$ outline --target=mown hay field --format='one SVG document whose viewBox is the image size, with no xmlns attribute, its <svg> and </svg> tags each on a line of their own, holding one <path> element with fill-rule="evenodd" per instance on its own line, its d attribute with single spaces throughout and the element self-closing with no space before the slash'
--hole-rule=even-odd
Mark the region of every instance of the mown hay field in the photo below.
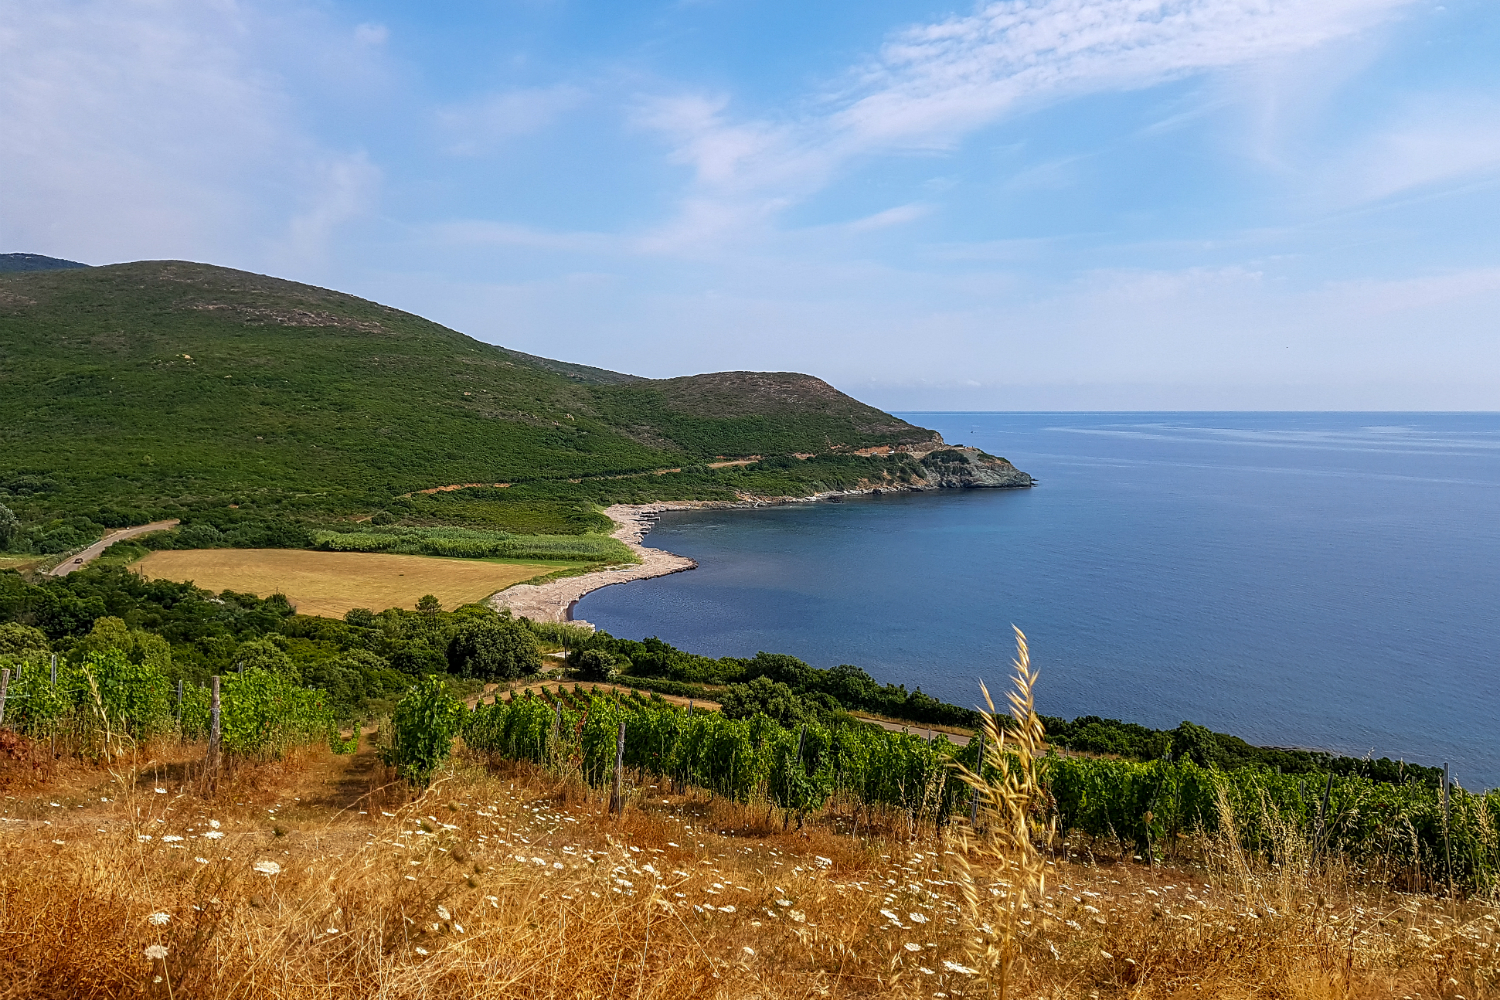
<svg viewBox="0 0 1500 1000">
<path fill-rule="evenodd" d="M 448 608 L 477 602 L 508 586 L 557 571 L 562 564 L 535 562 L 505 562 L 406 555 L 276 549 L 157 550 L 131 567 L 147 578 L 190 582 L 215 592 L 227 589 L 263 597 L 282 592 L 302 614 L 340 617 L 352 608 L 363 607 L 378 611 L 393 607 L 411 608 L 422 595 L 433 594 Z"/>
</svg>

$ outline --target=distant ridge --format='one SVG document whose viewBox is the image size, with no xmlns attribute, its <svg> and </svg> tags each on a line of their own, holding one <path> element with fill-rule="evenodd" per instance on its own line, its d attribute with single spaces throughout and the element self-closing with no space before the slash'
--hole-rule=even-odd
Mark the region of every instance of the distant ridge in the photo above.
<svg viewBox="0 0 1500 1000">
<path fill-rule="evenodd" d="M 88 268 L 90 265 L 68 260 L 27 253 L 0 254 L 0 273 L 11 273 L 76 269 Z"/>
</svg>

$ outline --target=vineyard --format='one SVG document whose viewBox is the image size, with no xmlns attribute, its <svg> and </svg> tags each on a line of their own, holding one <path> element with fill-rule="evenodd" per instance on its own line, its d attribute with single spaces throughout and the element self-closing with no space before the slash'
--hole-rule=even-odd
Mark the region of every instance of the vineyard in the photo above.
<svg viewBox="0 0 1500 1000">
<path fill-rule="evenodd" d="M 1265 767 L 1223 771 L 1181 761 L 1136 762 L 1048 755 L 1040 764 L 1046 792 L 1037 820 L 1055 819 L 1060 848 L 1108 850 L 1149 862 L 1186 849 L 1194 834 L 1233 833 L 1246 851 L 1275 863 L 1294 841 L 1315 855 L 1336 856 L 1414 887 L 1493 891 L 1500 883 L 1500 792 L 1476 793 L 1419 782 L 1387 783 L 1353 775 L 1283 775 Z M 618 727 L 625 723 L 624 768 L 681 785 L 699 786 L 739 802 L 766 801 L 798 819 L 829 804 L 900 810 L 916 830 L 920 824 L 941 827 L 970 814 L 970 793 L 954 765 L 978 767 L 979 741 L 958 747 L 939 734 L 933 741 L 860 723 L 783 727 L 763 716 L 738 720 L 709 712 L 692 712 L 640 694 L 614 698 L 576 687 L 551 698 L 527 693 L 478 707 L 462 721 L 462 737 L 469 749 L 574 774 L 598 788 L 613 781 Z"/>
<path fill-rule="evenodd" d="M 106 649 L 70 659 L 32 657 L 0 672 L 0 721 L 9 729 L 33 739 L 44 739 L 89 759 L 111 759 L 150 739 L 175 734 L 186 740 L 207 739 L 211 732 L 212 688 L 181 682 L 174 687 L 151 662 L 133 662 L 121 649 Z M 221 678 L 219 702 L 220 750 L 231 759 L 261 760 L 280 758 L 292 747 L 325 741 L 337 752 L 352 752 L 354 740 L 343 741 L 325 692 L 298 685 L 284 674 L 254 666 Z"/>
</svg>

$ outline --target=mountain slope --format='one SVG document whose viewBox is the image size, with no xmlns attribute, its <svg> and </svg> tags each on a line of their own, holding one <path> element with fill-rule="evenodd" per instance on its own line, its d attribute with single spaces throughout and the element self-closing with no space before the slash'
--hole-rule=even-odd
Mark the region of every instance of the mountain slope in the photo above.
<svg viewBox="0 0 1500 1000">
<path fill-rule="evenodd" d="M 416 316 L 338 292 L 209 265 L 167 261 L 0 275 L 0 484 L 35 517 L 105 503 L 150 513 L 198 506 L 269 505 L 339 514 L 376 509 L 396 497 L 453 483 L 532 484 L 553 500 L 606 499 L 586 484 L 692 465 L 698 494 L 733 496 L 730 485 L 705 483 L 705 464 L 723 456 L 812 454 L 847 463 L 856 450 L 886 447 L 923 454 L 942 443 L 936 435 L 853 399 L 810 375 L 731 372 L 655 381 L 546 359 L 482 343 Z M 673 477 L 649 477 L 641 490 L 671 493 Z M 778 476 L 817 476 L 815 460 Z"/>
<path fill-rule="evenodd" d="M 70 269 L 82 269 L 90 266 L 78 262 L 27 253 L 0 253 L 0 273 L 10 273 Z"/>
</svg>

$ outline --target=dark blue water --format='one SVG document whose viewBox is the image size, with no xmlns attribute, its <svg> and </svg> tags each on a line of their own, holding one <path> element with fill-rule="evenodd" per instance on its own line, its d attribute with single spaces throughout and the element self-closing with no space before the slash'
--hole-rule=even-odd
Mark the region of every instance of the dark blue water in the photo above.
<svg viewBox="0 0 1500 1000">
<path fill-rule="evenodd" d="M 1048 715 L 1100 714 L 1167 728 L 1187 719 L 1257 742 L 1451 764 L 1469 788 L 1500 784 L 1500 414 L 1098 414 L 903 413 L 905 418 L 1008 458 L 1041 480 L 1031 491 L 947 491 L 758 509 L 667 514 L 647 542 L 699 560 L 697 571 L 596 591 L 575 612 L 618 636 L 650 636 L 708 655 L 751 655 L 760 650 L 792 653 L 818 666 L 856 663 L 879 677 L 963 704 L 977 703 L 977 678 L 1002 688 L 1012 647 L 1011 622 L 1025 629 L 1042 676 L 1038 702 Z"/>
</svg>

